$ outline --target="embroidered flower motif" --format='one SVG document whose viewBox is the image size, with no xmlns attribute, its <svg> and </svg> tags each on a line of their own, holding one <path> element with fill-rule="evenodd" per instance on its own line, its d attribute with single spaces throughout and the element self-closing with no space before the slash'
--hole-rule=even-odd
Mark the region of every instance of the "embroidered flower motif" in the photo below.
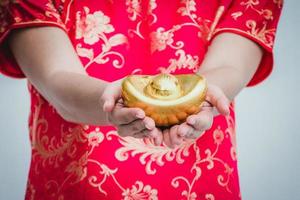
<svg viewBox="0 0 300 200">
<path fill-rule="evenodd" d="M 130 18 L 129 16 L 130 20 L 134 20 L 132 21 L 136 20 L 137 16 L 140 16 L 141 8 L 141 4 L 140 0 L 126 0 L 127 12 L 131 14 Z"/>
<path fill-rule="evenodd" d="M 149 13 L 153 13 L 151 12 L 157 7 L 156 0 L 150 0 L 149 3 L 149 9 L 150 7 Z"/>
<path fill-rule="evenodd" d="M 279 7 L 277 8 L 281 8 L 283 4 L 283 0 L 273 0 L 273 2 Z"/>
<path fill-rule="evenodd" d="M 169 60 L 170 65 L 166 68 L 161 67 L 161 68 L 157 69 L 162 73 L 171 73 L 181 69 L 190 69 L 194 71 L 196 71 L 199 67 L 199 57 L 197 56 L 193 56 L 189 54 L 186 54 L 184 50 L 180 49 L 176 51 L 175 54 L 179 58 L 173 58 Z"/>
<path fill-rule="evenodd" d="M 183 16 L 189 16 L 191 12 L 196 11 L 196 2 L 193 0 L 181 0 L 181 3 L 186 5 L 184 6 L 179 8 L 177 11 L 179 13 Z M 193 14 L 193 18 L 197 16 Z"/>
<path fill-rule="evenodd" d="M 165 146 L 158 146 L 154 145 L 152 141 L 146 138 L 144 139 L 139 139 L 131 137 L 119 137 L 117 131 L 111 131 L 105 134 L 108 141 L 113 140 L 112 136 L 117 137 L 122 146 L 115 151 L 115 156 L 117 160 L 121 161 L 125 161 L 129 159 L 129 156 L 138 156 L 141 164 L 145 166 L 145 172 L 150 175 L 156 174 L 156 167 L 162 167 L 166 162 L 170 162 L 174 161 L 179 164 L 185 163 L 185 157 L 189 157 L 189 147 L 195 144 L 195 140 L 190 139 L 183 143 L 179 146 L 173 149 L 169 148 Z M 156 166 L 154 167 L 154 163 Z"/>
<path fill-rule="evenodd" d="M 256 21 L 252 20 L 248 20 L 246 23 L 246 26 L 251 30 L 247 31 L 247 32 L 264 42 L 267 46 L 272 47 L 274 43 L 275 32 L 275 28 L 269 29 L 267 29 L 267 24 L 268 23 L 264 22 L 262 27 L 257 27 L 257 25 Z"/>
<path fill-rule="evenodd" d="M 60 24 L 64 25 L 61 21 L 61 17 L 58 11 L 54 5 L 54 4 L 49 2 L 49 3 L 46 4 L 46 8 L 45 15 L 49 17 L 53 17 L 55 18 L 57 22 L 62 23 Z"/>
<path fill-rule="evenodd" d="M 73 184 L 78 182 L 84 179 L 87 175 L 87 163 L 88 155 L 86 152 L 80 159 L 72 162 L 66 167 L 65 171 L 71 174 L 75 178 L 73 182 L 72 182 Z"/>
<path fill-rule="evenodd" d="M 240 12 L 235 12 L 231 14 L 231 17 L 235 20 L 236 20 L 241 16 L 243 15 L 243 12 L 239 11 Z"/>
<path fill-rule="evenodd" d="M 261 15 L 267 20 L 273 20 L 273 14 L 271 10 L 267 9 L 262 9 L 260 12 Z"/>
<path fill-rule="evenodd" d="M 257 5 L 259 5 L 259 0 L 246 0 L 248 1 L 241 2 L 240 5 L 245 6 L 246 6 L 247 9 L 251 7 L 253 7 Z"/>
<path fill-rule="evenodd" d="M 151 51 L 152 53 L 156 51 L 161 51 L 165 49 L 167 45 L 171 45 L 174 41 L 173 39 L 174 35 L 172 31 L 164 31 L 166 30 L 162 27 L 159 27 L 156 32 L 152 32 L 150 35 L 151 43 Z"/>
<path fill-rule="evenodd" d="M 134 186 L 133 184 L 131 189 L 125 189 L 127 190 L 123 191 L 122 196 L 124 196 L 124 200 L 156 200 L 158 199 L 157 194 L 158 193 L 156 189 L 152 189 L 150 185 L 145 185 L 140 181 L 136 181 Z"/>
<path fill-rule="evenodd" d="M 135 21 L 139 15 L 140 17 L 141 15 L 142 9 L 141 4 L 141 0 L 126 0 L 127 12 L 132 15 L 128 18 L 133 21 Z M 153 10 L 157 7 L 156 0 L 150 0 L 149 3 L 149 7 L 147 12 L 148 14 L 152 14 Z"/>
<path fill-rule="evenodd" d="M 206 194 L 205 196 L 206 200 L 215 200 L 215 198 L 213 194 Z"/>
<path fill-rule="evenodd" d="M 224 134 L 222 130 L 218 128 L 219 129 L 216 129 L 213 133 L 214 142 L 218 145 L 221 144 L 224 139 Z"/>
<path fill-rule="evenodd" d="M 197 196 L 198 195 L 194 192 L 193 191 L 190 195 L 187 191 L 183 191 L 182 194 L 182 195 L 187 197 L 187 200 L 196 200 Z"/>
<path fill-rule="evenodd" d="M 88 136 L 88 141 L 89 145 L 93 147 L 97 146 L 102 142 L 104 138 L 103 134 L 98 127 L 97 129 L 96 127 L 95 131 L 91 132 Z"/>
<path fill-rule="evenodd" d="M 103 33 L 110 33 L 114 31 L 114 27 L 110 24 L 110 18 L 107 16 L 101 11 L 97 11 L 92 14 L 89 14 L 89 8 L 85 7 L 84 6 L 85 15 L 84 13 L 81 17 L 81 12 L 78 12 L 76 18 L 76 39 L 79 39 L 84 38 L 84 43 L 92 45 L 99 41 L 99 39 Z"/>
</svg>

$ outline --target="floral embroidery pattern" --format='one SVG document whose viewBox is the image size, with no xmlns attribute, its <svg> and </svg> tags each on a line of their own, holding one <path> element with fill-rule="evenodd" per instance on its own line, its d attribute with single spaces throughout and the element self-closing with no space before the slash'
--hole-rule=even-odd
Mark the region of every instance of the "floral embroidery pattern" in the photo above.
<svg viewBox="0 0 300 200">
<path fill-rule="evenodd" d="M 114 27 L 110 24 L 110 20 L 109 17 L 105 16 L 103 12 L 101 11 L 97 11 L 93 14 L 89 14 L 89 8 L 85 7 L 84 6 L 85 15 L 81 16 L 81 12 L 77 12 L 77 20 L 76 39 L 79 39 L 84 38 L 84 43 L 92 45 L 99 41 L 101 36 L 104 34 L 110 33 L 114 31 Z"/>
<path fill-rule="evenodd" d="M 89 14 L 89 8 L 84 7 L 84 15 L 78 10 L 76 17 L 76 39 L 83 39 L 84 43 L 91 45 L 95 44 L 101 40 L 102 44 L 102 52 L 95 56 L 93 49 L 83 47 L 79 42 L 76 47 L 76 50 L 79 56 L 83 57 L 88 59 L 90 61 L 85 65 L 85 69 L 88 69 L 89 66 L 94 63 L 100 64 L 104 64 L 110 61 L 110 56 L 114 55 L 118 58 L 112 61 L 113 66 L 117 68 L 122 68 L 124 64 L 125 60 L 123 55 L 118 52 L 110 50 L 115 46 L 121 45 L 127 43 L 127 39 L 125 35 L 119 33 L 114 35 L 109 38 L 105 35 L 114 31 L 114 27 L 110 24 L 110 18 L 104 15 L 103 11 L 97 11 L 92 14 Z"/>
<path fill-rule="evenodd" d="M 124 195 L 124 200 L 131 200 L 135 199 L 144 200 L 157 200 L 157 193 L 158 193 L 156 189 L 152 189 L 151 186 L 147 185 L 144 186 L 142 182 L 140 181 L 136 181 L 135 185 L 133 185 L 131 189 L 126 189 L 122 194 L 123 197 Z"/>
<path fill-rule="evenodd" d="M 173 39 L 175 32 L 181 30 L 183 27 L 188 26 L 197 28 L 199 31 L 198 36 L 204 40 L 207 40 L 210 33 L 209 23 L 210 25 L 211 21 L 209 20 L 205 20 L 195 14 L 196 8 L 196 2 L 193 0 L 181 0 L 181 4 L 184 6 L 178 8 L 177 11 L 181 16 L 189 18 L 191 22 L 184 23 L 175 25 L 170 29 L 165 31 L 164 27 L 159 27 L 156 32 L 152 32 L 150 35 L 151 41 L 151 52 L 160 51 L 165 50 L 167 46 L 175 50 L 175 55 L 180 56 L 178 60 L 171 58 L 169 61 L 170 65 L 166 68 L 162 67 L 159 68 L 159 71 L 165 73 L 171 73 L 179 69 L 191 69 L 195 72 L 199 67 L 199 56 L 186 55 L 186 52 L 182 49 L 184 46 L 184 41 L 177 41 L 174 46 L 174 39 Z"/>
<path fill-rule="evenodd" d="M 234 110 L 232 105 L 230 116 L 216 117 L 214 127 L 201 136 L 198 140 L 188 140 L 176 149 L 169 149 L 164 145 L 155 147 L 151 139 L 138 139 L 127 137 L 123 138 L 111 127 L 85 125 L 70 123 L 61 118 L 55 108 L 29 83 L 32 103 L 29 126 L 32 149 L 32 161 L 26 195 L 26 199 L 56 199 L 61 200 L 81 198 L 84 194 L 87 198 L 106 199 L 147 200 L 166 199 L 170 196 L 174 199 L 204 199 L 208 200 L 227 199 L 241 199 L 238 187 Z M 133 73 L 142 73 L 145 68 L 150 73 L 164 72 L 173 73 L 184 69 L 191 73 L 197 70 L 205 54 L 205 50 L 214 34 L 220 30 L 218 26 L 225 21 L 230 25 L 239 25 L 234 29 L 239 33 L 247 34 L 271 48 L 275 37 L 275 24 L 278 20 L 279 10 L 282 6 L 282 0 L 243 0 L 232 3 L 228 1 L 206 3 L 205 1 L 179 0 L 171 6 L 160 0 L 148 0 L 100 1 L 96 3 L 92 1 L 52 1 L 48 0 L 32 1 L 9 1 L 5 0 L 0 2 L 0 43 L 13 28 L 37 25 L 53 25 L 63 28 L 69 35 L 74 47 L 86 70 L 96 78 L 124 76 Z M 148 57 L 151 64 L 157 65 L 152 68 L 139 66 L 148 63 Z M 165 17 L 170 17 L 170 23 L 164 23 Z M 200 49 L 192 42 L 200 42 Z M 136 171 L 128 178 L 128 172 Z M 203 184 L 209 184 L 210 189 L 205 188 Z M 115 192 L 111 192 L 112 186 Z"/>
<path fill-rule="evenodd" d="M 219 148 L 222 143 L 224 139 L 224 134 L 222 130 L 220 129 L 216 129 L 213 133 L 214 143 L 216 144 L 216 148 L 213 153 L 210 149 L 206 149 L 205 152 L 206 157 L 205 157 L 201 159 L 199 147 L 195 144 L 194 143 L 193 148 L 196 154 L 196 158 L 197 158 L 191 169 L 191 172 L 194 172 L 194 176 L 191 182 L 184 176 L 178 176 L 172 179 L 172 185 L 174 188 L 178 188 L 180 184 L 179 180 L 180 181 L 181 181 L 187 185 L 187 190 L 182 191 L 182 196 L 186 197 L 186 199 L 194 199 L 198 198 L 196 193 L 192 191 L 195 183 L 201 177 L 202 173 L 202 168 L 201 168 L 204 163 L 207 163 L 206 168 L 211 171 L 214 167 L 216 162 L 220 164 L 224 167 L 224 174 L 219 174 L 217 177 L 217 181 L 220 186 L 225 187 L 228 192 L 232 192 L 231 191 L 229 187 L 230 178 L 233 172 L 233 168 L 232 168 L 225 162 L 217 156 L 217 154 L 219 150 Z M 206 198 L 213 198 L 213 196 L 207 194 Z"/>
<path fill-rule="evenodd" d="M 107 193 L 102 187 L 109 177 L 111 177 L 118 188 L 122 191 L 122 195 L 124 198 L 124 200 L 134 200 L 132 199 L 141 200 L 156 200 L 157 198 L 157 190 L 155 189 L 151 189 L 151 185 L 143 185 L 143 182 L 139 181 L 136 181 L 134 185 L 133 184 L 131 189 L 128 189 L 130 188 L 125 189 L 116 178 L 116 174 L 118 170 L 116 167 L 116 169 L 112 169 L 107 166 L 107 165 L 100 162 L 94 159 L 93 159 L 88 158 L 87 161 L 88 163 L 92 163 L 100 168 L 99 174 L 103 175 L 102 178 L 96 175 L 92 175 L 88 177 L 89 184 L 92 186 L 97 188 L 102 194 L 107 195 Z M 89 152 L 89 156 L 94 151 L 94 147 L 99 146 L 99 144 L 104 140 L 103 135 L 97 127 L 94 133 L 93 131 L 91 136 L 92 140 L 89 141 L 92 142 L 88 144 L 92 145 L 92 147 Z M 112 132 L 107 133 L 107 137 L 111 139 L 111 134 L 117 135 L 118 134 L 114 131 L 110 131 Z"/>
<path fill-rule="evenodd" d="M 112 140 L 112 136 L 117 136 L 120 143 L 124 146 L 115 151 L 115 157 L 120 161 L 125 161 L 129 159 L 129 153 L 133 157 L 140 154 L 139 160 L 142 165 L 145 165 L 145 170 L 147 174 L 152 175 L 156 173 L 156 169 L 152 169 L 152 164 L 155 163 L 159 166 L 163 166 L 165 162 L 164 163 L 163 157 L 168 161 L 172 161 L 175 160 L 179 165 L 185 161 L 182 156 L 186 157 L 190 155 L 188 150 L 190 146 L 194 143 L 194 140 L 189 140 L 181 146 L 174 149 L 171 149 L 165 146 L 155 146 L 150 140 L 146 139 L 143 140 L 130 137 L 126 137 L 122 138 L 118 137 L 118 132 L 112 131 L 107 134 L 108 140 Z"/>
<path fill-rule="evenodd" d="M 252 20 L 248 20 L 246 23 L 246 25 L 250 30 L 247 32 L 249 33 L 257 38 L 258 38 L 263 41 L 268 46 L 273 46 L 275 34 L 275 29 L 267 29 L 267 25 L 265 22 L 262 28 L 257 27 L 257 25 L 256 21 Z"/>
<path fill-rule="evenodd" d="M 148 23 L 148 21 L 145 21 L 142 16 L 142 9 L 149 9 L 145 12 L 152 17 L 152 21 L 150 23 L 151 25 L 157 22 L 157 17 L 153 12 L 156 7 L 157 7 L 156 0 L 149 0 L 149 3 L 148 8 L 142 8 L 142 0 L 126 0 L 127 11 L 129 15 L 130 16 L 128 16 L 131 21 L 137 21 L 135 29 L 130 29 L 128 30 L 128 34 L 130 37 L 134 37 L 134 35 L 137 35 L 139 38 L 144 39 L 145 39 L 142 33 L 141 32 L 141 27 L 142 23 Z"/>
<path fill-rule="evenodd" d="M 173 36 L 174 38 L 174 34 L 173 32 L 177 29 L 179 29 L 179 27 L 173 27 L 175 28 L 168 31 L 165 31 L 163 27 L 159 27 L 156 32 L 152 32 L 150 35 L 150 38 L 152 42 L 151 45 L 151 51 L 152 53 L 156 51 L 161 51 L 165 49 L 168 45 L 172 45 L 173 41 L 174 43 Z M 182 48 L 183 44 L 183 43 L 180 43 L 180 45 Z M 179 47 L 175 47 L 173 48 L 177 48 Z"/>
<path fill-rule="evenodd" d="M 260 15 L 262 16 L 267 20 L 272 20 L 273 18 L 272 14 L 273 15 L 271 10 L 267 9 L 261 9 L 259 10 L 254 7 L 258 5 L 259 5 L 259 0 L 249 0 L 245 2 L 241 2 L 241 5 L 246 7 L 246 9 L 250 9 L 249 8 L 256 12 Z"/>
<path fill-rule="evenodd" d="M 231 17 L 236 21 L 247 12 L 251 10 L 257 13 L 262 19 L 261 19 L 259 23 L 255 18 L 246 20 L 245 24 L 247 28 L 248 28 L 247 33 L 263 42 L 266 46 L 271 47 L 272 47 L 274 43 L 275 33 L 276 29 L 274 28 L 267 28 L 270 26 L 267 24 L 274 20 L 274 15 L 272 9 L 266 7 L 262 8 L 258 8 L 256 7 L 260 7 L 260 0 L 247 0 L 240 2 L 240 4 L 243 8 L 244 6 L 244 10 L 240 10 L 235 12 L 231 14 Z M 274 4 L 275 4 L 280 8 L 281 8 L 283 0 L 273 0 Z M 261 25 L 257 24 L 261 23 Z"/>
<path fill-rule="evenodd" d="M 184 50 L 179 49 L 181 50 L 176 51 L 175 55 L 180 57 L 177 58 L 179 59 L 173 59 L 173 58 L 169 60 L 170 65 L 166 68 L 159 68 L 159 71 L 163 73 L 173 73 L 177 70 L 184 69 L 189 69 L 194 71 L 195 73 L 199 67 L 199 62 L 200 64 L 199 57 L 197 56 L 193 56 L 189 54 L 186 55 Z"/>
</svg>

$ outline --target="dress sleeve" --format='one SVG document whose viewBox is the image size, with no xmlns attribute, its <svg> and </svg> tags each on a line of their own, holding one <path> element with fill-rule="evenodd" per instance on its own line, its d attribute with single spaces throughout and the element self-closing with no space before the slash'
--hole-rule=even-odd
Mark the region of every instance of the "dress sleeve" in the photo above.
<svg viewBox="0 0 300 200">
<path fill-rule="evenodd" d="M 57 1 L 45 0 L 1 0 L 0 3 L 0 72 L 8 76 L 16 78 L 23 78 L 25 77 L 18 65 L 9 49 L 7 39 L 10 32 L 15 29 L 23 28 L 27 27 L 48 26 L 55 26 L 66 30 L 64 24 L 61 19 L 59 9 L 60 8 L 56 2 Z M 30 51 L 30 49 L 27 50 Z"/>
<path fill-rule="evenodd" d="M 255 74 L 252 78 L 248 85 L 249 86 L 253 86 L 261 82 L 271 73 L 273 66 L 273 48 L 275 37 L 276 30 L 281 12 L 283 3 L 283 0 L 231 0 L 227 5 L 221 6 L 218 11 L 220 18 L 215 28 L 213 35 L 213 37 L 220 33 L 225 32 L 231 32 L 248 38 L 257 43 L 261 46 L 264 51 L 263 57 L 257 70 Z"/>
</svg>

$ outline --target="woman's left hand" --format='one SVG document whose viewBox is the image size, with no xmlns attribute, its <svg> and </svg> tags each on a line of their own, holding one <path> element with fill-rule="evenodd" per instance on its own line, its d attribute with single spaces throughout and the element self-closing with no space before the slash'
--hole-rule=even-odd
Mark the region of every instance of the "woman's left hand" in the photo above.
<svg viewBox="0 0 300 200">
<path fill-rule="evenodd" d="M 203 104 L 199 113 L 189 116 L 183 124 L 175 125 L 170 128 L 163 131 L 163 138 L 164 144 L 171 148 L 175 148 L 175 147 L 180 145 L 187 139 L 196 139 L 200 137 L 205 131 L 211 128 L 213 121 L 214 116 L 218 114 L 229 115 L 230 112 L 229 107 L 229 101 L 222 90 L 218 87 L 214 85 L 208 85 L 206 100 Z M 214 108 L 216 108 L 217 114 Z"/>
</svg>

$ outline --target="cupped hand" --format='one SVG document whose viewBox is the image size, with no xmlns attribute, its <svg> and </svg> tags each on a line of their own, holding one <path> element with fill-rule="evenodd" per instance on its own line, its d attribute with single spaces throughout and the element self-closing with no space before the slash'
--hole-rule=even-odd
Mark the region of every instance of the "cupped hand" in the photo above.
<svg viewBox="0 0 300 200">
<path fill-rule="evenodd" d="M 105 89 L 100 100 L 103 106 L 103 110 L 107 113 L 107 118 L 110 123 L 116 127 L 119 135 L 123 137 L 129 136 L 137 138 L 143 138 L 148 137 L 153 139 L 155 145 L 160 145 L 162 142 L 162 131 L 155 127 L 155 123 L 152 118 L 145 116 L 145 112 L 139 108 L 129 108 L 125 106 L 121 97 L 121 80 L 114 82 L 109 84 Z"/>
<path fill-rule="evenodd" d="M 180 145 L 187 139 L 196 139 L 200 137 L 205 131 L 211 128 L 213 121 L 214 115 L 221 114 L 225 115 L 229 115 L 230 111 L 229 106 L 230 102 L 222 90 L 218 86 L 212 85 L 208 85 L 206 99 L 202 105 L 200 112 L 196 114 L 191 115 L 187 118 L 185 122 L 179 125 L 175 125 L 170 128 L 163 131 L 163 140 L 164 144 L 171 148 L 175 148 L 176 146 Z"/>
</svg>

